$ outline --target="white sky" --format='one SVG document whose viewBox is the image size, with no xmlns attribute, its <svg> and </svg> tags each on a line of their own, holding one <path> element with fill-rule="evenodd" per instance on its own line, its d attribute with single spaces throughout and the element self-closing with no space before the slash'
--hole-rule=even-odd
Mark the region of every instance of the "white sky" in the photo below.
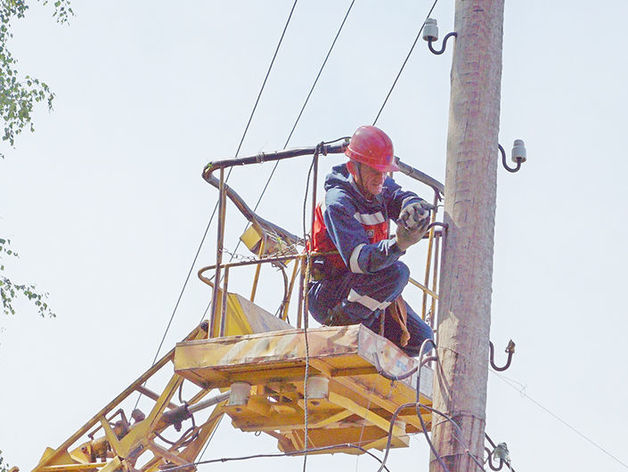
<svg viewBox="0 0 628 472">
<path fill-rule="evenodd" d="M 16 27 L 12 47 L 22 70 L 47 81 L 56 93 L 54 113 L 36 112 L 36 134 L 21 136 L 0 164 L 0 234 L 11 238 L 22 257 L 12 268 L 17 279 L 34 282 L 49 295 L 58 318 L 41 320 L 26 303 L 15 318 L 0 317 L 0 448 L 9 463 L 30 471 L 48 445 L 56 447 L 150 365 L 217 197 L 216 192 L 199 177 L 207 161 L 233 156 L 293 0 L 267 2 L 239 1 L 135 2 L 74 0 L 75 16 L 67 28 L 54 24 L 47 9 L 36 4 Z M 529 160 L 518 175 L 499 169 L 491 337 L 503 362 L 503 349 L 510 337 L 518 343 L 513 365 L 504 375 L 524 385 L 526 393 L 626 463 L 627 398 L 625 272 L 628 263 L 625 182 L 625 112 L 628 101 L 624 28 L 628 3 L 618 0 L 603 3 L 531 0 L 506 3 L 500 141 L 508 151 L 514 138 L 525 138 Z M 304 146 L 352 133 L 357 126 L 372 122 L 432 1 L 357 2 L 290 144 Z M 281 149 L 350 1 L 300 0 L 244 145 L 241 155 Z M 444 182 L 451 53 L 433 57 L 421 40 L 378 123 L 391 136 L 402 159 Z M 497 442 L 507 441 L 516 470 L 620 471 L 624 468 L 492 374 L 489 378 L 487 430 Z M 296 233 L 300 231 L 302 198 L 308 159 L 281 164 L 258 212 Z M 204 459 L 276 450 L 274 440 L 237 432 L 225 420 Z M 208 290 L 192 278 L 165 343 L 169 349 L 197 324 L 208 301 Z M 230 183 L 253 205 L 272 166 L 235 170 Z M 392 451 L 390 469 L 427 470 L 427 444 L 417 435 L 410 449 Z M 375 461 L 338 455 L 309 459 L 309 470 L 344 467 L 374 470 Z M 247 468 L 300 467 L 301 459 L 264 460 L 216 465 L 211 469 L 241 471 Z M 435 10 L 442 36 L 453 27 L 453 1 L 441 0 Z M 232 250 L 244 222 L 231 212 L 227 248 Z M 214 224 L 197 266 L 215 261 Z M 280 298 L 268 283 L 259 302 L 272 312 Z M 412 252 L 405 259 L 418 275 L 422 266 Z M 234 285 L 247 294 L 248 277 Z M 342 158 L 329 157 L 321 173 Z"/>
</svg>

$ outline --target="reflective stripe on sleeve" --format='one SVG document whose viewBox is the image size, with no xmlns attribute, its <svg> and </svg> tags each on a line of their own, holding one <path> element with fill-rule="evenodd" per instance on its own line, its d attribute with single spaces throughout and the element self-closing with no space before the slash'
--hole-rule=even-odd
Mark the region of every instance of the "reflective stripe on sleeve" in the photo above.
<svg viewBox="0 0 628 472">
<path fill-rule="evenodd" d="M 401 208 L 403 209 L 404 208 L 413 200 L 418 199 L 418 197 L 414 196 L 408 196 L 410 197 L 406 197 L 402 202 Z"/>
<path fill-rule="evenodd" d="M 365 242 L 355 247 L 351 254 L 349 264 L 351 272 L 360 274 L 364 274 L 365 272 L 361 270 L 360 265 L 359 267 L 358 261 L 359 255 L 362 247 L 365 246 Z"/>
<path fill-rule="evenodd" d="M 392 302 L 380 302 L 372 298 L 367 295 L 361 295 L 357 293 L 354 289 L 351 289 L 347 298 L 347 302 L 357 303 L 361 304 L 370 310 L 375 311 L 379 309 L 383 310 L 389 306 Z"/>
<path fill-rule="evenodd" d="M 353 217 L 362 224 L 367 226 L 371 226 L 383 223 L 386 221 L 381 211 L 373 214 L 363 214 L 356 212 Z"/>
</svg>

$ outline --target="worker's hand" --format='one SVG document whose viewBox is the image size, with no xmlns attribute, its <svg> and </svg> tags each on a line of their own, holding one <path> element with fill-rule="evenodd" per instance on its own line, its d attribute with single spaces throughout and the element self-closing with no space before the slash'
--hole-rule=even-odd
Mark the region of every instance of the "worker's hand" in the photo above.
<svg viewBox="0 0 628 472">
<path fill-rule="evenodd" d="M 412 203 L 403 208 L 400 213 L 397 223 L 403 226 L 408 230 L 414 230 L 425 221 L 429 220 L 430 212 L 433 208 L 433 206 L 422 200 L 421 201 Z"/>
<path fill-rule="evenodd" d="M 397 225 L 397 229 L 395 237 L 397 245 L 403 252 L 413 245 L 420 241 L 426 232 L 429 225 L 429 218 L 423 218 L 415 228 L 409 229 L 400 224 Z"/>
</svg>

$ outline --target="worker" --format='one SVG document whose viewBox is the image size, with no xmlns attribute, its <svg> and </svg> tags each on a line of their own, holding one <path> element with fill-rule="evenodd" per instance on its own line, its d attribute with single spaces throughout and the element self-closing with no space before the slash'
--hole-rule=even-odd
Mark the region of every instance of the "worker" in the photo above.
<svg viewBox="0 0 628 472">
<path fill-rule="evenodd" d="M 353 135 L 345 153 L 349 158 L 349 162 L 333 167 L 325 182 L 325 199 L 316 207 L 311 248 L 317 252 L 337 252 L 330 255 L 316 257 L 313 263 L 313 278 L 308 291 L 309 311 L 319 323 L 330 326 L 361 324 L 389 339 L 411 356 L 418 356 L 424 339 L 433 339 L 433 331 L 400 296 L 409 279 L 409 268 L 399 260 L 408 248 L 422 239 L 428 228 L 432 206 L 412 192 L 402 190 L 387 173 L 399 170 L 395 162 L 392 141 L 383 131 L 373 126 L 361 126 Z M 397 221 L 396 233 L 389 237 L 389 220 Z"/>
</svg>

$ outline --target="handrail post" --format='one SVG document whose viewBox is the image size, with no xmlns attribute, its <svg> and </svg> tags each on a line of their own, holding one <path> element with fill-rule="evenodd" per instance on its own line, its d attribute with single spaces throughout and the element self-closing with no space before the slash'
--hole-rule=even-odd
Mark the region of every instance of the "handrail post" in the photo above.
<svg viewBox="0 0 628 472">
<path fill-rule="evenodd" d="M 226 267 L 224 273 L 224 282 L 222 296 L 221 305 L 220 328 L 219 336 L 221 337 L 225 336 L 226 325 L 227 303 L 228 289 L 229 271 L 229 267 Z"/>
<path fill-rule="evenodd" d="M 299 260 L 295 258 L 292 274 L 290 281 L 284 306 L 282 316 L 283 321 L 287 321 L 290 302 L 299 266 Z"/>
<path fill-rule="evenodd" d="M 432 227 L 429 233 L 428 244 L 425 273 L 424 284 L 427 287 L 429 287 L 429 282 L 431 267 L 431 263 L 433 246 L 435 229 Z M 439 197 L 438 192 L 435 191 L 434 202 L 434 209 L 430 223 L 435 223 L 438 210 L 438 203 Z M 428 293 L 424 292 L 422 302 L 422 313 L 421 317 L 424 321 L 426 316 L 427 302 L 427 294 Z"/>
<path fill-rule="evenodd" d="M 432 291 L 436 293 L 437 291 L 438 277 L 440 257 L 440 240 L 441 236 L 440 233 L 435 233 L 434 265 L 433 274 L 433 280 Z M 436 325 L 436 307 L 437 299 L 432 295 L 431 311 L 432 315 L 430 319 L 430 325 L 433 330 Z"/>
<path fill-rule="evenodd" d="M 312 207 L 310 231 L 310 242 L 309 247 L 306 247 L 307 255 L 303 286 L 304 293 L 303 294 L 303 325 L 307 330 L 308 324 L 309 300 L 308 296 L 309 288 L 309 280 L 311 272 L 311 268 L 312 264 L 311 255 L 313 243 L 312 237 L 313 235 L 316 209 L 317 201 L 316 202 L 317 192 L 318 170 L 319 155 L 318 148 L 313 157 L 313 174 L 312 197 Z"/>
<path fill-rule="evenodd" d="M 251 292 L 250 301 L 254 302 L 261 270 L 261 264 L 257 264 L 252 288 Z M 258 258 L 262 259 L 265 249 L 266 242 L 266 238 L 263 234 L 260 241 L 260 246 L 258 254 Z"/>
<path fill-rule="evenodd" d="M 210 328 L 208 333 L 208 337 L 216 337 L 215 326 L 217 312 L 219 289 L 221 274 L 222 258 L 224 237 L 224 233 L 225 205 L 226 207 L 225 195 L 224 168 L 220 168 L 219 202 L 218 211 L 218 217 L 217 243 L 216 254 L 216 267 L 215 271 L 213 292 L 210 322 Z"/>
</svg>

